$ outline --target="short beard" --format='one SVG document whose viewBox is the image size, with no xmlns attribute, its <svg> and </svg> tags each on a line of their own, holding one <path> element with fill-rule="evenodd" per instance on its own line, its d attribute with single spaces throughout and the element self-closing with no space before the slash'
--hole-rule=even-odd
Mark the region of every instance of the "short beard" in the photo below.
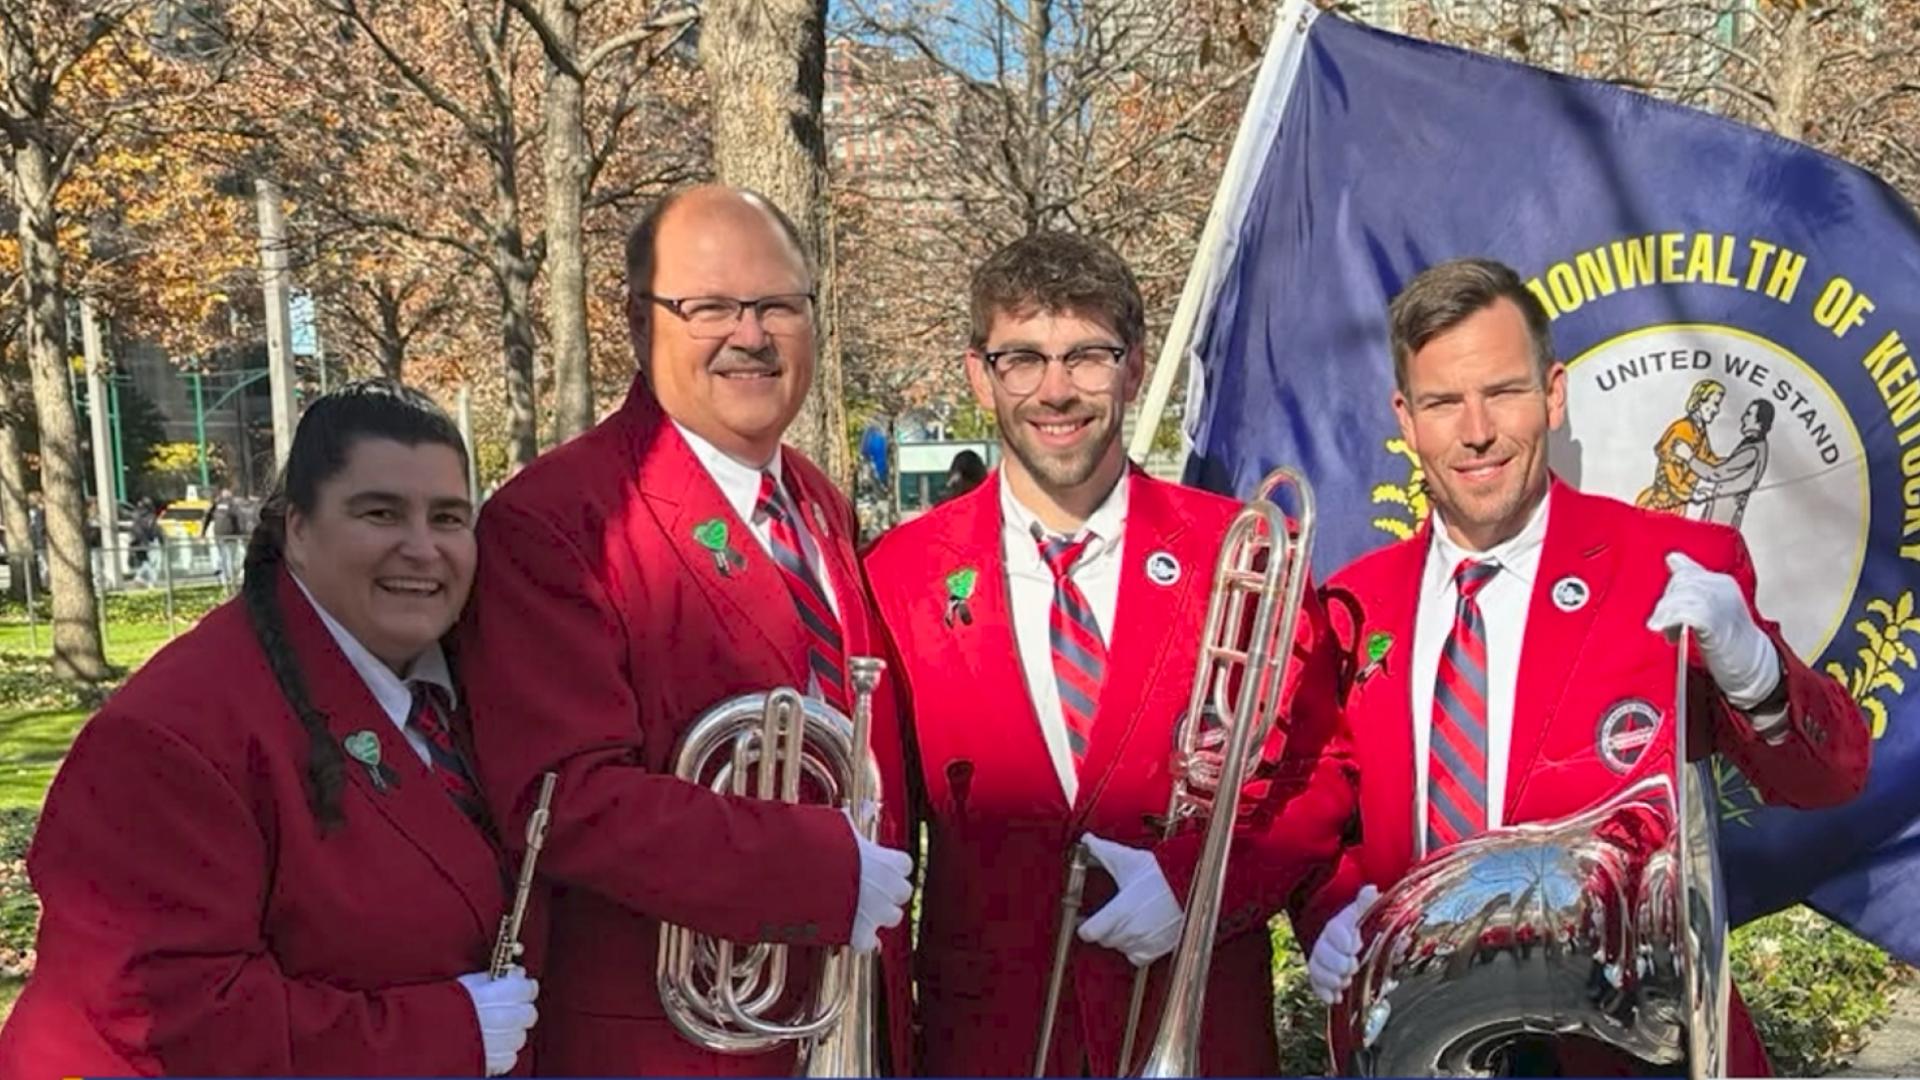
<svg viewBox="0 0 1920 1080">
<path fill-rule="evenodd" d="M 1067 457 L 1045 453 L 1028 445 L 1024 437 L 1008 437 L 1008 447 L 1030 476 L 1045 488 L 1055 492 L 1066 491 L 1084 484 L 1094 475 L 1120 431 L 1120 425 L 1110 423 L 1102 438 L 1088 445 L 1083 452 Z M 1016 416 L 1011 422 L 1024 425 L 1025 420 Z M 1094 423 L 1105 422 L 1100 418 L 1095 418 Z"/>
</svg>

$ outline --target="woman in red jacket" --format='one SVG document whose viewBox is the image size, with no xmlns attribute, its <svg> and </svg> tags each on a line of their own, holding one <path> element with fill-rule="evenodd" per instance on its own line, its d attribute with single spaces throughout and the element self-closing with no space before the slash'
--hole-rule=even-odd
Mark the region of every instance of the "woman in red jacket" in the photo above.
<svg viewBox="0 0 1920 1080">
<path fill-rule="evenodd" d="M 0 1075 L 26 1080 L 82 1075 L 495 1075 L 512 1069 L 535 1014 L 536 984 L 517 968 L 496 981 L 485 970 L 507 896 L 498 849 L 467 773 L 462 740 L 451 728 L 458 700 L 439 641 L 465 603 L 476 561 L 464 444 L 451 421 L 425 397 L 391 382 L 367 382 L 318 398 L 302 418 L 277 492 L 248 545 L 243 592 L 151 659 L 83 729 L 52 787 L 27 865 L 43 906 L 37 968 L 0 1036 Z"/>
</svg>

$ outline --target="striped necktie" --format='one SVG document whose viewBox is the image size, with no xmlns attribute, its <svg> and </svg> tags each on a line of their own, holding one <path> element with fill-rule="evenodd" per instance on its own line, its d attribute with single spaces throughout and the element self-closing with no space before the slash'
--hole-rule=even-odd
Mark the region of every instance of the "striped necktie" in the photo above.
<svg viewBox="0 0 1920 1080">
<path fill-rule="evenodd" d="M 1434 692 L 1429 754 L 1426 849 L 1429 854 L 1474 836 L 1487 829 L 1487 657 L 1483 620 L 1476 596 L 1498 574 L 1499 563 L 1463 560 L 1453 573 L 1458 597 L 1453 628 L 1440 656 Z"/>
<path fill-rule="evenodd" d="M 1083 593 L 1070 577 L 1070 571 L 1092 540 L 1092 536 L 1076 541 L 1036 537 L 1040 554 L 1054 575 L 1055 587 L 1050 619 L 1050 635 L 1053 666 L 1076 772 L 1083 763 L 1089 745 L 1108 654 L 1097 621 Z"/>
<path fill-rule="evenodd" d="M 426 744 L 430 770 L 458 807 L 470 820 L 484 828 L 486 820 L 485 807 L 464 757 L 460 751 L 444 718 L 437 688 L 423 680 L 410 683 L 413 701 L 407 724 L 420 735 Z"/>
<path fill-rule="evenodd" d="M 771 473 L 763 473 L 754 517 L 768 524 L 771 555 L 780 570 L 806 634 L 808 667 L 818 682 L 821 699 L 846 714 L 849 710 L 841 624 L 808 561 L 790 506 Z"/>
</svg>

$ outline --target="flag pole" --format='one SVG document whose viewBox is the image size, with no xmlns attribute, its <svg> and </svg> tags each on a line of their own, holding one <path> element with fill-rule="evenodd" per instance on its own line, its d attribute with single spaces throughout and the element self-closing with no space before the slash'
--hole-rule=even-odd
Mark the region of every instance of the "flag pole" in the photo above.
<svg viewBox="0 0 1920 1080">
<path fill-rule="evenodd" d="M 1235 251 L 1250 196 L 1257 183 L 1267 149 L 1271 145 L 1304 55 L 1307 32 L 1318 12 L 1309 0 L 1288 0 L 1276 10 L 1266 50 L 1205 225 L 1176 310 L 1169 325 L 1138 418 L 1128 453 L 1137 462 L 1145 459 L 1191 345 L 1196 328 L 1210 312 L 1220 283 Z M 1189 418 L 1197 414 L 1201 386 L 1193 379 L 1187 403 Z"/>
</svg>

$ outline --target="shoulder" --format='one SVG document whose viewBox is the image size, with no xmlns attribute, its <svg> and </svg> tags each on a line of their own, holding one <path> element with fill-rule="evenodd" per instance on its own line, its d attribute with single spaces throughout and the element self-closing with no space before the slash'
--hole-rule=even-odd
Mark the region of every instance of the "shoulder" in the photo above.
<svg viewBox="0 0 1920 1080">
<path fill-rule="evenodd" d="M 506 517 L 540 520 L 566 532 L 590 527 L 609 505 L 621 499 L 632 483 L 633 457 L 612 417 L 589 431 L 541 455 L 505 483 L 482 507 L 480 518 L 482 527 Z"/>
<path fill-rule="evenodd" d="M 815 464 L 804 454 L 792 446 L 783 446 L 783 465 L 796 473 L 795 477 L 813 497 L 827 504 L 837 515 L 851 521 L 853 513 L 852 502 L 842 490 Z"/>
<path fill-rule="evenodd" d="M 1163 507 L 1198 527 L 1212 531 L 1224 528 L 1244 505 L 1241 501 L 1199 488 L 1162 480 L 1142 472 L 1136 475 L 1134 497 L 1142 499 L 1147 507 Z"/>
<path fill-rule="evenodd" d="M 1710 570 L 1727 571 L 1747 558 L 1746 548 L 1740 533 L 1728 525 L 1691 519 L 1678 514 L 1644 508 L 1612 497 L 1566 489 L 1550 510 L 1549 528 L 1564 515 L 1571 518 L 1586 532 L 1620 542 L 1630 550 L 1644 550 L 1658 558 L 1675 551 L 1684 552 Z"/>
<path fill-rule="evenodd" d="M 281 696 L 241 601 L 237 598 L 218 607 L 187 632 L 161 649 L 113 694 L 82 731 L 82 739 L 103 739 L 116 744 L 168 741 L 186 745 L 207 761 L 242 766 L 259 741 L 259 733 L 277 730 L 273 722 Z"/>
<path fill-rule="evenodd" d="M 1372 550 L 1353 559 L 1329 576 L 1326 583 L 1329 589 L 1359 590 L 1376 587 L 1382 583 L 1394 583 L 1396 579 L 1404 579 L 1410 574 L 1417 575 L 1425 563 L 1424 555 L 1429 541 L 1427 531 L 1423 528 L 1411 537 Z"/>
<path fill-rule="evenodd" d="M 951 547 L 961 522 L 975 520 L 977 515 L 993 510 L 990 500 L 998 499 L 998 483 L 991 478 L 970 491 L 935 507 L 916 518 L 893 527 L 874 540 L 863 553 L 863 558 L 876 589 L 881 589 L 888 580 L 914 570 L 932 566 L 926 555 L 934 547 Z"/>
</svg>

